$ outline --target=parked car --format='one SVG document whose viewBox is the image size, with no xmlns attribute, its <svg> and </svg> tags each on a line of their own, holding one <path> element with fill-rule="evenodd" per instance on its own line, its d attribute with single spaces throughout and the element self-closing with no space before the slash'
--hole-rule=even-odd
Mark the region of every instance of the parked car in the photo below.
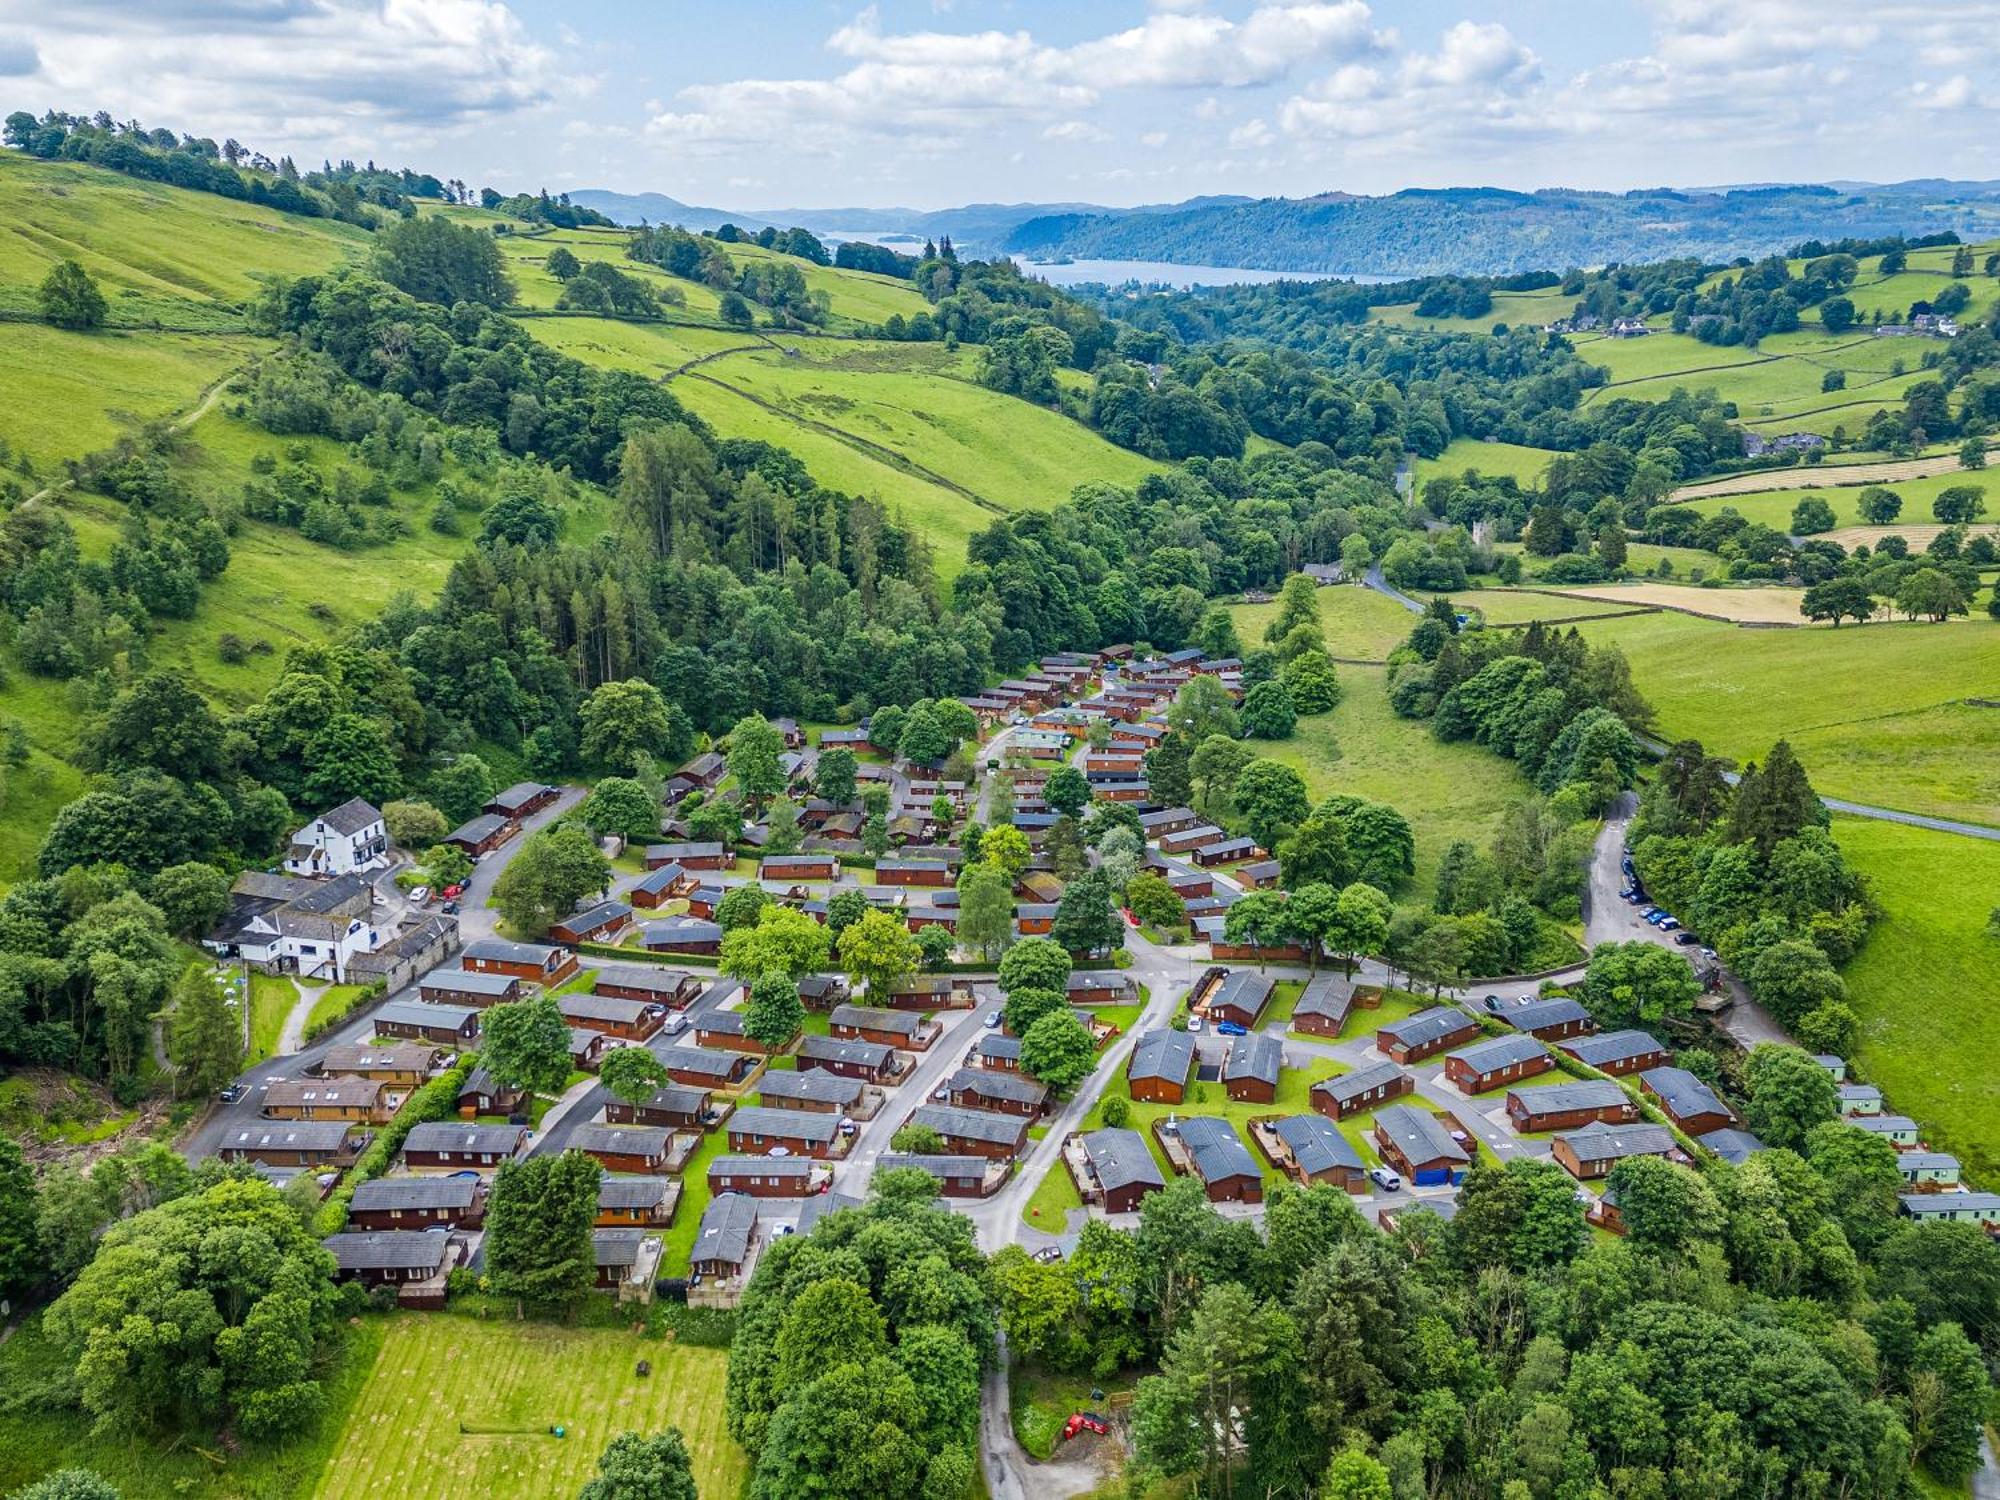
<svg viewBox="0 0 2000 1500">
<path fill-rule="evenodd" d="M 442 893 L 443 897 L 449 900 L 454 900 L 462 895 L 464 888 L 461 882 L 446 886 Z"/>
<path fill-rule="evenodd" d="M 1383 1190 L 1389 1192 L 1398 1191 L 1401 1186 L 1400 1177 L 1390 1169 L 1383 1167 L 1370 1168 L 1367 1175 L 1374 1184 Z"/>
<path fill-rule="evenodd" d="M 1218 1034 L 1233 1037 L 1247 1034 L 1248 1029 L 1240 1023 L 1229 1020 L 1224 1020 L 1217 1023 L 1215 1029 Z"/>
<path fill-rule="evenodd" d="M 457 915 L 460 910 L 460 903 L 456 900 L 447 900 L 442 905 L 440 909 L 443 914 L 450 915 Z"/>
<path fill-rule="evenodd" d="M 1674 932 L 1680 930 L 1681 925 L 1675 917 L 1667 916 L 1662 919 L 1658 925 L 1663 932 Z"/>
<path fill-rule="evenodd" d="M 683 1013 L 677 1011 L 669 1013 L 662 1023 L 660 1030 L 663 1035 L 677 1035 L 686 1030 L 689 1024 L 687 1016 Z"/>
<path fill-rule="evenodd" d="M 996 1009 L 988 1012 L 983 1023 L 987 1029 L 997 1029 L 1001 1023 L 1001 1012 Z"/>
<path fill-rule="evenodd" d="M 1699 940 L 1698 936 L 1683 928 L 1675 934 L 1675 941 L 1678 945 L 1689 946 L 1697 944 Z"/>
<path fill-rule="evenodd" d="M 1203 1029 L 1204 1023 L 1201 1017 L 1190 1015 L 1186 1023 L 1186 1030 L 1192 1034 L 1199 1034 Z"/>
<path fill-rule="evenodd" d="M 421 906 L 427 904 L 431 898 L 431 891 L 429 887 L 420 885 L 412 889 L 409 898 L 412 904 Z"/>
<path fill-rule="evenodd" d="M 1482 1004 L 1489 1013 L 1498 1014 L 1503 1010 L 1505 1003 L 1497 994 L 1488 994 L 1483 999 Z"/>
<path fill-rule="evenodd" d="M 218 1100 L 225 1104 L 232 1104 L 243 1098 L 247 1091 L 247 1087 L 241 1084 L 231 1084 L 218 1091 Z"/>
<path fill-rule="evenodd" d="M 949 1084 L 942 1084 L 932 1093 L 932 1100 L 941 1102 L 949 1099 L 950 1091 Z"/>
</svg>

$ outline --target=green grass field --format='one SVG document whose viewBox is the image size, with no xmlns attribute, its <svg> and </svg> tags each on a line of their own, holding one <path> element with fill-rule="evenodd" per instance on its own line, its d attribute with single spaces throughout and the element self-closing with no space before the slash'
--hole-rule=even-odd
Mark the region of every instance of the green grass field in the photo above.
<svg viewBox="0 0 2000 1500">
<path fill-rule="evenodd" d="M 183 1439 L 167 1442 L 94 1433 L 89 1416 L 52 1398 L 9 1403 L 0 1414 L 0 1492 L 9 1493 L 54 1469 L 88 1468 L 111 1482 L 125 1500 L 308 1500 L 336 1444 L 357 1442 L 357 1431 L 346 1424 L 361 1388 L 379 1368 L 378 1354 L 392 1320 L 369 1318 L 346 1330 L 344 1340 L 321 1374 L 327 1393 L 326 1411 L 315 1426 L 274 1449 L 251 1445 L 225 1452 L 222 1443 Z M 0 1349 L 0 1389 L 16 1396 L 69 1380 L 70 1360 L 42 1338 L 39 1317 L 30 1316 Z"/>
<path fill-rule="evenodd" d="M 1417 618 L 1396 601 L 1376 591 L 1358 586 L 1337 585 L 1317 589 L 1319 616 L 1330 652 L 1337 657 L 1380 662 L 1408 636 Z M 1264 631 L 1279 610 L 1275 603 L 1231 606 L 1230 613 L 1247 650 L 1261 645 Z"/>
<path fill-rule="evenodd" d="M 210 194 L 199 194 L 76 163 L 42 162 L 8 150 L 0 158 L 0 286 L 32 287 L 61 259 L 75 259 L 101 284 L 114 304 L 128 288 L 150 301 L 239 302 L 255 292 L 258 275 L 302 275 L 361 257 L 370 237 L 365 230 L 328 220 L 291 215 Z"/>
<path fill-rule="evenodd" d="M 1441 476 L 1457 477 L 1471 469 L 1488 476 L 1513 476 L 1526 488 L 1538 483 L 1544 470 L 1555 454 L 1547 450 L 1506 443 L 1460 438 L 1452 441 L 1436 459 L 1417 459 L 1413 467 L 1417 496 L 1421 499 L 1422 487 L 1430 479 Z"/>
<path fill-rule="evenodd" d="M 1584 622 L 1578 628 L 1591 641 L 1615 641 L 1625 651 L 1638 687 L 1654 705 L 1663 738 L 1698 737 L 1711 751 L 1740 759 L 1761 758 L 1778 737 L 1790 738 L 1822 795 L 1989 824 L 2000 806 L 2000 711 L 1965 707 L 1959 700 L 1987 695 L 2000 677 L 2000 627 L 1981 617 L 1938 626 L 1905 622 L 1796 630 L 1746 630 L 1671 613 Z M 1555 600 L 1565 611 L 1576 601 Z"/>
<path fill-rule="evenodd" d="M 757 262 L 795 266 L 802 272 L 810 289 L 827 293 L 832 317 L 843 322 L 877 325 L 898 312 L 906 318 L 930 310 L 930 303 L 909 281 L 862 271 L 820 265 L 746 243 L 723 245 L 722 250 L 739 266 Z"/>
<path fill-rule="evenodd" d="M 1839 526 L 1864 524 L 1858 505 L 1860 496 L 1869 484 L 1840 484 L 1838 470 L 1827 470 L 1827 484 L 1807 489 L 1779 489 L 1724 496 L 1707 496 L 1683 502 L 1688 508 L 1709 516 L 1731 507 L 1747 519 L 1788 533 L 1793 509 L 1806 496 L 1823 500 L 1832 510 Z M 1938 494 L 1946 489 L 1968 485 L 1985 491 L 1989 516 L 2000 513 L 2000 471 L 1990 470 L 1951 473 L 1891 483 L 1886 486 L 1902 499 L 1902 508 L 1888 530 L 1893 531 L 1904 525 L 1936 524 L 1931 507 Z"/>
<path fill-rule="evenodd" d="M 622 1431 L 655 1432 L 670 1424 L 681 1431 L 693 1456 L 697 1483 L 703 1495 L 735 1496 L 744 1480 L 748 1460 L 727 1434 L 722 1406 L 726 1352 L 643 1339 L 623 1330 L 566 1328 L 446 1315 L 409 1314 L 388 1318 L 381 1348 L 315 1487 L 307 1492 L 316 1500 L 371 1500 L 390 1493 L 412 1500 L 456 1500 L 469 1493 L 511 1498 L 573 1495 L 588 1476 L 605 1444 Z M 652 1375 L 640 1379 L 633 1368 L 641 1357 L 652 1362 Z M 567 1435 L 557 1438 L 549 1430 L 560 1423 Z"/>
<path fill-rule="evenodd" d="M 1396 717 L 1387 703 L 1385 668 L 1343 666 L 1339 669 L 1344 691 L 1342 702 L 1329 714 L 1301 720 L 1294 739 L 1254 745 L 1259 754 L 1298 767 L 1315 799 L 1340 791 L 1393 805 L 1411 822 L 1417 840 L 1417 876 L 1405 899 L 1429 898 L 1439 860 L 1450 842 L 1465 838 L 1485 849 L 1505 809 L 1528 792 L 1527 783 L 1512 763 L 1474 745 L 1436 741 L 1425 724 Z"/>
<path fill-rule="evenodd" d="M 253 972 L 251 979 L 250 1051 L 248 1061 L 255 1062 L 271 1057 L 276 1051 L 285 1020 L 299 999 L 298 991 L 288 977 Z"/>
<path fill-rule="evenodd" d="M 2000 944 L 1985 932 L 1985 924 L 2000 888 L 2000 844 L 1877 821 L 1843 817 L 1835 819 L 1834 833 L 1851 863 L 1867 877 L 1885 913 L 1859 956 L 1844 970 L 1851 1000 L 1862 1021 L 1861 1065 L 1870 1080 L 1882 1086 L 1894 1109 L 1923 1121 L 1930 1145 L 1954 1152 L 1985 1188 L 2000 1184 L 2000 1073 L 1992 1066 L 1995 996 L 2000 994 Z"/>
<path fill-rule="evenodd" d="M 26 454 L 44 481 L 58 478 L 58 462 L 109 446 L 122 435 L 135 434 L 146 423 L 190 410 L 208 388 L 269 344 L 246 336 L 103 331 L 77 334 L 34 323 L 0 322 L 0 358 L 8 370 L 8 399 L 0 405 L 0 434 L 14 454 Z"/>
</svg>

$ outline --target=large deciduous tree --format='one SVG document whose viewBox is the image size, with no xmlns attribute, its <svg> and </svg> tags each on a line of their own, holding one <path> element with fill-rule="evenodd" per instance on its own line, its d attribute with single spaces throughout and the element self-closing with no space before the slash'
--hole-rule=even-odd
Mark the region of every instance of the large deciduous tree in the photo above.
<svg viewBox="0 0 2000 1500">
<path fill-rule="evenodd" d="M 592 1158 L 574 1150 L 557 1155 L 526 1158 L 503 1164 L 493 1183 L 486 1216 L 486 1257 L 494 1292 L 522 1303 L 546 1308 L 575 1307 L 589 1291 L 595 1277 L 592 1226 L 596 1213 L 602 1169 Z"/>
<path fill-rule="evenodd" d="M 609 885 L 611 867 L 586 829 L 577 824 L 561 823 L 533 834 L 523 843 L 495 883 L 491 902 L 514 930 L 525 937 L 540 939 L 553 923 L 572 912 L 583 897 L 600 893 Z"/>
<path fill-rule="evenodd" d="M 571 1069 L 570 1033 L 555 999 L 544 995 L 491 1007 L 483 1015 L 481 1062 L 499 1082 L 538 1093 L 557 1094 L 564 1088 Z"/>
</svg>

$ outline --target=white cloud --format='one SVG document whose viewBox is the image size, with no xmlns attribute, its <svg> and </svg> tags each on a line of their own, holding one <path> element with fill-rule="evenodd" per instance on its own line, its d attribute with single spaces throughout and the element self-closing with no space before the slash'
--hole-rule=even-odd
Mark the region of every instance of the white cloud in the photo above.
<svg viewBox="0 0 2000 1500">
<path fill-rule="evenodd" d="M 295 144 L 316 154 L 351 149 L 375 154 L 461 126 L 484 122 L 548 104 L 581 81 L 567 81 L 555 57 L 500 0 L 150 0 L 139 6 L 84 0 L 53 7 L 42 0 L 0 0 L 0 20 L 31 24 L 48 104 L 103 103 L 119 114 L 198 132 L 232 133 L 269 150 Z"/>
<path fill-rule="evenodd" d="M 1153 14 L 1139 26 L 1069 49 L 1065 62 L 1076 76 L 1112 78 L 1124 87 L 1233 88 L 1272 83 L 1327 56 L 1362 54 L 1380 50 L 1387 39 L 1373 28 L 1370 8 L 1360 0 L 1340 0 L 1336 3 L 1266 4 L 1253 9 L 1240 23 L 1218 15 L 1166 12 Z"/>
<path fill-rule="evenodd" d="M 1144 132 L 1139 138 L 1140 143 L 1150 149 L 1156 149 L 1166 144 L 1170 138 L 1167 132 L 1158 130 Z"/>
<path fill-rule="evenodd" d="M 1253 119 L 1233 129 L 1229 134 L 1228 140 L 1231 147 L 1237 149 L 1259 149 L 1267 146 L 1276 138 L 1266 121 L 1260 119 Z"/>
<path fill-rule="evenodd" d="M 1958 110 L 1970 107 L 1975 101 L 1975 91 L 1970 79 L 1962 72 L 1934 85 L 1927 82 L 1919 82 L 1912 86 L 1913 99 L 1919 108 L 1930 110 Z"/>
<path fill-rule="evenodd" d="M 1109 133 L 1097 126 L 1085 121 L 1072 119 L 1047 126 L 1042 133 L 1043 139 L 1080 143 L 1101 142 L 1111 139 Z"/>
</svg>

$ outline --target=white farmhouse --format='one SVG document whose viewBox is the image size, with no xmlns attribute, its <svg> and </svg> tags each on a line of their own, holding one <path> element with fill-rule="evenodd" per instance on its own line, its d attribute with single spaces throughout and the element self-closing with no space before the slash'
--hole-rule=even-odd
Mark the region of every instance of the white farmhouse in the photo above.
<svg viewBox="0 0 2000 1500">
<path fill-rule="evenodd" d="M 312 877 L 330 877 L 383 867 L 387 862 L 388 838 L 382 811 L 357 797 L 325 813 L 294 834 L 283 866 L 291 874 Z"/>
<path fill-rule="evenodd" d="M 361 877 L 350 873 L 324 881 L 307 881 L 247 872 L 233 885 L 231 910 L 203 945 L 220 957 L 237 959 L 262 971 L 347 982 L 349 961 L 382 945 L 388 935 L 373 924 L 374 891 Z"/>
</svg>

